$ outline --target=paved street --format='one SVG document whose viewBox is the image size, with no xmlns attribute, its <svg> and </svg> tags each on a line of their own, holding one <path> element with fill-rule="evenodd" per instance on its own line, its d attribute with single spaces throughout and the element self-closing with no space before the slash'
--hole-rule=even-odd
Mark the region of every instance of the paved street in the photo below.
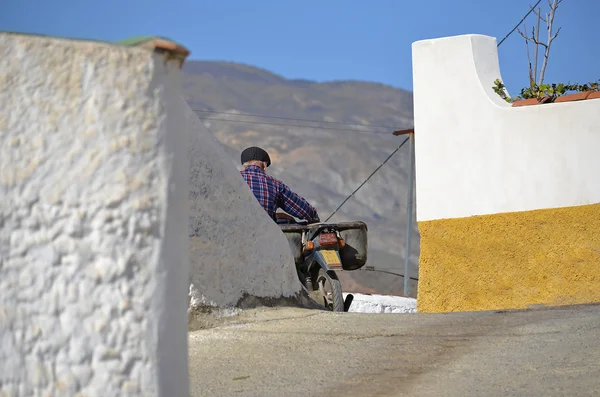
<svg viewBox="0 0 600 397">
<path fill-rule="evenodd" d="M 207 396 L 304 396 L 359 397 L 378 396 L 600 396 L 600 305 L 503 313 L 419 314 L 384 314 L 334 313 L 297 309 L 275 309 L 251 311 L 244 315 L 244 322 L 190 333 L 190 384 L 192 397 Z"/>
</svg>

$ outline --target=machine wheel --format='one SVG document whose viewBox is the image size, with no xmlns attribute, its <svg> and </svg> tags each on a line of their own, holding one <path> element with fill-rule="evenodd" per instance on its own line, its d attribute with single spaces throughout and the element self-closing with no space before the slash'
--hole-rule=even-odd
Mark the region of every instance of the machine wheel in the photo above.
<svg viewBox="0 0 600 397">
<path fill-rule="evenodd" d="M 344 302 L 341 285 L 340 281 L 336 278 L 332 278 L 325 270 L 321 268 L 315 281 L 315 292 L 319 292 L 320 298 L 318 302 L 328 308 L 329 310 L 333 311 L 344 312 Z"/>
</svg>

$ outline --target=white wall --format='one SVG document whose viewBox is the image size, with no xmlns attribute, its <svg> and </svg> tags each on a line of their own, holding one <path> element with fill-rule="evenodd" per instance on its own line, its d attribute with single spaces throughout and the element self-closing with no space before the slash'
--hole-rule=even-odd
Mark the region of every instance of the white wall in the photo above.
<svg viewBox="0 0 600 397">
<path fill-rule="evenodd" d="M 216 139 L 204 126 L 184 100 L 182 100 L 187 126 L 191 137 L 188 154 L 191 166 L 190 175 L 190 246 L 191 268 L 190 275 L 192 308 L 205 306 L 222 308 L 244 304 L 239 300 L 246 296 L 265 299 L 295 298 L 301 289 L 288 243 L 280 229 L 261 207 L 237 169 Z"/>
<path fill-rule="evenodd" d="M 0 34 L 0 225 L 0 395 L 21 396 L 49 395 L 60 396 L 188 396 L 186 304 L 188 273 L 187 199 L 188 165 L 184 151 L 187 141 L 179 102 L 178 68 L 170 63 L 168 73 L 161 58 L 153 58 L 149 51 L 89 42 Z"/>
<path fill-rule="evenodd" d="M 492 90 L 494 80 L 501 77 L 495 38 L 479 35 L 466 35 L 414 42 L 413 47 L 414 112 L 415 121 L 417 221 L 588 204 L 600 202 L 600 185 L 597 181 L 597 173 L 600 168 L 600 99 L 512 108 Z M 522 87 L 510 87 L 516 92 Z"/>
</svg>

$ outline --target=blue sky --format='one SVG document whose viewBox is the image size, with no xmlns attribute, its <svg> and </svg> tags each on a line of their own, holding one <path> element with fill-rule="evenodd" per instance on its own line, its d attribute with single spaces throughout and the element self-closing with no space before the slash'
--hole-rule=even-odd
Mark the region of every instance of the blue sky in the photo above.
<svg viewBox="0 0 600 397">
<path fill-rule="evenodd" d="M 0 0 L 0 30 L 115 41 L 133 36 L 154 34 L 170 37 L 186 45 L 192 52 L 190 59 L 235 61 L 264 68 L 288 78 L 301 78 L 320 81 L 347 79 L 374 81 L 412 90 L 411 43 L 417 40 L 462 34 L 477 33 L 503 38 L 537 0 L 422 0 L 418 1 L 396 0 L 306 0 L 302 1 L 266 0 L 174 0 L 162 2 L 157 0 L 53 0 Z M 596 48 L 600 34 L 594 27 L 600 14 L 600 0 L 564 0 L 557 13 L 556 24 L 563 29 L 554 44 L 546 76 L 546 82 L 586 82 L 600 78 L 599 66 L 600 57 Z M 527 59 L 523 40 L 516 31 L 499 49 L 502 76 L 513 96 L 527 83 Z M 531 27 L 533 20 L 533 13 L 528 19 Z"/>
</svg>

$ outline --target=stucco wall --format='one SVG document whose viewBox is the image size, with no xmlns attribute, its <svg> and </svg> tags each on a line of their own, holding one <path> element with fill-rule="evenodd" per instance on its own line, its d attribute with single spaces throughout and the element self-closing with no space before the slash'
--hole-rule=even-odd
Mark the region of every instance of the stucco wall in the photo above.
<svg viewBox="0 0 600 397">
<path fill-rule="evenodd" d="M 583 303 L 599 300 L 600 260 L 599 232 L 592 218 L 600 215 L 600 185 L 597 180 L 600 158 L 597 153 L 600 142 L 600 100 L 546 104 L 526 107 L 511 107 L 492 90 L 494 80 L 501 77 L 495 38 L 478 35 L 465 35 L 413 43 L 413 62 L 415 125 L 417 219 L 421 237 L 418 311 L 453 311 L 527 307 L 531 304 Z"/>
<path fill-rule="evenodd" d="M 190 163 L 190 256 L 191 262 L 190 283 L 191 308 L 220 308 L 250 305 L 256 297 L 263 302 L 297 297 L 301 289 L 288 243 L 280 229 L 264 211 L 236 168 L 213 135 L 207 130 L 188 105 L 181 99 L 181 105 L 185 112 L 185 119 L 190 135 L 190 141 L 188 154 Z"/>
<path fill-rule="evenodd" d="M 188 165 L 185 154 L 187 138 L 179 101 L 178 62 L 165 63 L 147 50 L 115 46 L 102 43 L 0 34 L 0 239 L 0 395 L 111 396 L 141 395 L 188 396 L 186 305 L 188 274 Z"/>
<path fill-rule="evenodd" d="M 600 203 L 600 184 L 595 183 L 600 162 L 597 150 L 600 144 L 600 100 L 548 104 L 515 108 L 501 99 L 492 89 L 494 79 L 501 78 L 495 38 L 481 35 L 467 35 L 415 42 L 413 45 L 413 73 L 414 95 L 417 214 L 418 221 L 589 204 Z"/>
</svg>

